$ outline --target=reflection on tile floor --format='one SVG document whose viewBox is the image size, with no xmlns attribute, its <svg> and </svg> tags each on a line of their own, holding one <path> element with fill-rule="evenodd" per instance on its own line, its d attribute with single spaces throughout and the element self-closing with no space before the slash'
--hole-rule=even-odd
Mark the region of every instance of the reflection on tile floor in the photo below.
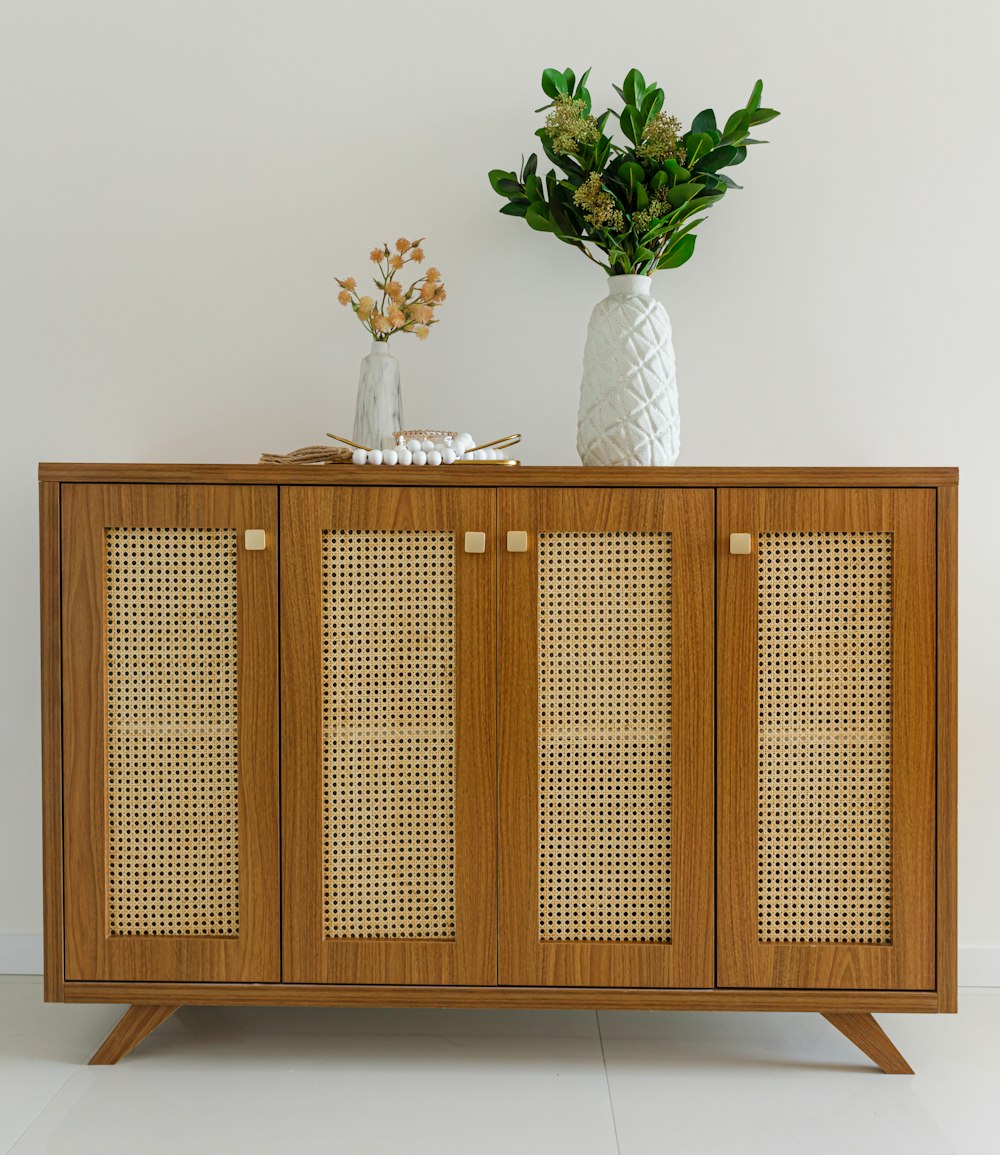
<svg viewBox="0 0 1000 1155">
<path fill-rule="evenodd" d="M 704 1013 L 394 1010 L 275 1008 L 184 1008 L 115 1068 L 90 1068 L 83 1065 L 123 1008 L 44 1005 L 36 978 L 0 978 L 0 1151 L 24 1155 L 128 1155 L 323 1152 L 332 1155 L 493 1155 L 717 1155 L 743 1153 L 970 1155 L 998 1150 L 1000 1061 L 994 1040 L 1000 1032 L 1000 990 L 963 990 L 960 1016 L 881 1016 L 888 1032 L 919 1073 L 913 1078 L 881 1076 L 848 1041 L 816 1015 Z"/>
</svg>

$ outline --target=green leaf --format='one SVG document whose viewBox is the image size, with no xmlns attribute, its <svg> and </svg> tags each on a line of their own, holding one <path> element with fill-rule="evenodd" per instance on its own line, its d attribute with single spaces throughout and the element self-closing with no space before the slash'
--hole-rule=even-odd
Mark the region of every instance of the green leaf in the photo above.
<svg viewBox="0 0 1000 1155">
<path fill-rule="evenodd" d="M 613 112 L 609 109 L 596 118 L 596 124 L 599 131 L 603 134 L 605 126 L 612 113 Z"/>
<path fill-rule="evenodd" d="M 633 67 L 628 73 L 623 84 L 624 91 L 623 96 L 627 103 L 634 106 L 639 106 L 644 98 L 646 86 L 641 72 Z"/>
<path fill-rule="evenodd" d="M 641 245 L 634 251 L 633 258 L 636 261 L 645 261 L 654 257 L 655 253 Z"/>
<path fill-rule="evenodd" d="M 558 95 L 567 93 L 566 81 L 563 73 L 553 68 L 547 68 L 543 71 L 541 85 L 544 93 L 552 99 L 555 100 Z"/>
<path fill-rule="evenodd" d="M 538 159 L 537 154 L 532 153 L 528 158 L 523 167 L 522 172 L 522 180 L 528 176 L 534 174 L 537 170 L 537 163 Z"/>
<path fill-rule="evenodd" d="M 650 199 L 646 188 L 643 183 L 637 183 L 635 189 L 635 209 L 640 210 L 648 208 Z"/>
<path fill-rule="evenodd" d="M 761 79 L 758 79 L 755 84 L 750 97 L 745 108 L 751 112 L 755 112 L 759 108 L 760 100 L 762 95 L 763 83 Z"/>
<path fill-rule="evenodd" d="M 657 268 L 661 270 L 679 267 L 689 260 L 694 253 L 696 238 L 693 234 L 688 234 L 675 243 L 672 242 L 657 264 Z"/>
<path fill-rule="evenodd" d="M 578 96 L 584 89 L 592 68 L 588 67 L 581 78 L 576 87 L 576 91 L 574 95 Z"/>
<path fill-rule="evenodd" d="M 664 101 L 665 95 L 663 90 L 658 87 L 653 87 L 644 95 L 640 109 L 640 113 L 644 127 L 661 111 Z"/>
<path fill-rule="evenodd" d="M 623 89 L 619 86 L 613 84 L 613 89 L 623 101 L 623 102 L 627 103 L 629 102 L 627 98 Z"/>
<path fill-rule="evenodd" d="M 649 189 L 654 193 L 659 191 L 668 181 L 668 174 L 666 170 L 662 169 L 653 174 L 649 181 Z"/>
<path fill-rule="evenodd" d="M 705 133 L 692 133 L 686 134 L 683 141 L 687 155 L 687 164 L 689 168 L 694 164 L 698 157 L 708 152 L 713 145 L 712 137 Z"/>
<path fill-rule="evenodd" d="M 691 179 L 691 171 L 683 167 L 675 160 L 671 158 L 664 162 L 663 167 L 670 175 L 674 184 L 685 182 Z"/>
<path fill-rule="evenodd" d="M 509 195 L 501 186 L 501 184 L 513 183 L 517 192 L 521 191 L 520 185 L 518 184 L 516 174 L 510 171 L 496 169 L 489 172 L 489 181 L 495 192 L 501 195 Z"/>
<path fill-rule="evenodd" d="M 699 113 L 692 122 L 691 131 L 695 133 L 704 133 L 717 131 L 716 119 L 714 110 L 710 109 L 706 109 Z"/>
<path fill-rule="evenodd" d="M 628 139 L 637 145 L 641 142 L 644 128 L 644 123 L 638 110 L 633 103 L 628 103 L 620 115 L 620 121 L 622 130 Z"/>
<path fill-rule="evenodd" d="M 640 164 L 632 161 L 627 161 L 620 166 L 618 170 L 618 177 L 624 184 L 630 196 L 634 194 L 636 186 L 644 180 L 645 176 L 644 170 Z"/>
<path fill-rule="evenodd" d="M 714 173 L 720 168 L 733 164 L 739 151 L 738 147 L 731 145 L 721 145 L 700 159 L 696 166 L 697 170 Z"/>
<path fill-rule="evenodd" d="M 746 147 L 737 147 L 736 156 L 730 163 L 734 166 L 740 164 L 746 159 L 747 151 Z"/>
<path fill-rule="evenodd" d="M 534 202 L 528 206 L 525 215 L 528 225 L 537 231 L 555 232 L 555 228 L 551 220 L 548 207 L 544 202 Z"/>
<path fill-rule="evenodd" d="M 529 201 L 539 201 L 544 199 L 542 181 L 536 174 L 532 173 L 526 176 L 524 188 Z"/>
<path fill-rule="evenodd" d="M 738 184 L 725 174 L 721 173 L 717 174 L 717 178 L 724 183 L 725 187 L 729 189 L 733 189 L 742 190 L 743 186 Z"/>
<path fill-rule="evenodd" d="M 499 212 L 504 215 L 524 218 L 528 210 L 528 205 L 522 202 L 509 202 L 500 208 Z"/>
<path fill-rule="evenodd" d="M 572 94 L 575 86 L 575 75 L 572 70 L 573 69 L 568 68 L 563 71 L 562 75 L 565 86 L 565 88 L 561 90 L 568 94 Z"/>
<path fill-rule="evenodd" d="M 667 193 L 667 200 L 670 205 L 678 207 L 696 196 L 702 190 L 704 186 L 697 182 L 689 182 L 675 186 Z"/>
<path fill-rule="evenodd" d="M 726 122 L 722 138 L 722 143 L 730 143 L 738 138 L 745 136 L 750 126 L 751 113 L 744 108 L 733 113 Z"/>
<path fill-rule="evenodd" d="M 751 117 L 750 124 L 755 125 L 765 123 L 778 117 L 781 113 L 777 110 L 768 108 L 762 108 L 756 110 Z"/>
</svg>

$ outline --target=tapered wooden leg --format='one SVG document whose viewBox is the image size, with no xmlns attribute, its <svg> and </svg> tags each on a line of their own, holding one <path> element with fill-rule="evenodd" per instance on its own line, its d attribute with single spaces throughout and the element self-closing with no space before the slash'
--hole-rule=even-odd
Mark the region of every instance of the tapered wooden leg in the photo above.
<svg viewBox="0 0 1000 1155">
<path fill-rule="evenodd" d="M 109 1034 L 99 1049 L 90 1060 L 90 1065 L 111 1065 L 116 1063 L 127 1054 L 148 1035 L 179 1009 L 179 1005 L 132 1005 L 126 1012 Z"/>
<path fill-rule="evenodd" d="M 823 1017 L 834 1026 L 870 1058 L 885 1074 L 913 1074 L 912 1069 L 870 1013 L 824 1013 Z"/>
</svg>

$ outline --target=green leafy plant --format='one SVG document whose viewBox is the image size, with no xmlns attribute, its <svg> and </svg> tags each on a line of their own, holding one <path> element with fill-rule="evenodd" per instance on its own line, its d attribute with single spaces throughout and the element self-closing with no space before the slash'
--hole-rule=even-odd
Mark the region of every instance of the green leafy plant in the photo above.
<svg viewBox="0 0 1000 1155">
<path fill-rule="evenodd" d="M 685 133 L 679 120 L 664 110 L 665 92 L 632 68 L 621 86 L 613 86 L 625 105 L 618 113 L 610 109 L 594 118 L 587 84 L 590 69 L 577 81 L 572 70 L 547 69 L 542 73 L 542 89 L 551 102 L 536 111 L 548 113 L 544 125 L 536 131 L 546 158 L 555 166 L 542 177 L 537 173 L 538 155 L 532 153 L 517 172 L 495 169 L 488 176 L 493 189 L 507 201 L 500 213 L 525 219 L 529 226 L 577 248 L 611 275 L 630 274 L 651 275 L 655 270 L 679 267 L 692 257 L 697 239 L 693 230 L 705 220 L 703 212 L 739 185 L 721 171 L 744 162 L 749 146 L 767 142 L 751 138 L 750 129 L 778 117 L 778 110 L 761 107 L 762 81 L 756 82 L 746 107 L 733 112 L 720 130 L 712 108 L 698 113 Z M 618 144 L 605 130 L 614 117 L 628 145 Z"/>
</svg>

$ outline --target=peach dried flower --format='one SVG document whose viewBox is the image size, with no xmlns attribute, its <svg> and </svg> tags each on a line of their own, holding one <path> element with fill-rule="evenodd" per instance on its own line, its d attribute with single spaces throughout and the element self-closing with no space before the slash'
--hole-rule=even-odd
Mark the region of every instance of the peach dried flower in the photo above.
<svg viewBox="0 0 1000 1155">
<path fill-rule="evenodd" d="M 389 266 L 394 270 L 398 270 L 402 268 L 404 264 L 403 258 L 399 254 L 395 254 L 389 258 Z"/>
<path fill-rule="evenodd" d="M 341 305 L 346 306 L 351 303 L 351 293 L 345 288 L 338 293 L 338 300 Z"/>
<path fill-rule="evenodd" d="M 338 282 L 343 288 L 352 291 L 356 289 L 357 285 L 355 278 L 349 277 L 343 280 Z"/>
<path fill-rule="evenodd" d="M 398 281 L 392 280 L 387 283 L 385 287 L 385 292 L 394 300 L 399 298 L 402 294 L 402 286 Z"/>
<path fill-rule="evenodd" d="M 433 282 L 438 281 L 442 278 L 440 272 L 436 267 L 430 267 L 425 274 L 427 281 Z"/>
<path fill-rule="evenodd" d="M 427 281 L 420 287 L 420 297 L 425 301 L 430 301 L 434 296 L 436 288 L 435 283 Z"/>
<path fill-rule="evenodd" d="M 401 236 L 396 242 L 396 248 L 399 253 L 404 253 L 411 247 L 409 240 Z"/>
<path fill-rule="evenodd" d="M 374 263 L 380 263 L 384 257 L 384 251 L 379 248 L 374 248 L 370 251 L 369 258 Z"/>
<path fill-rule="evenodd" d="M 422 262 L 425 256 L 423 249 L 419 247 L 415 247 L 410 254 L 410 259 L 418 263 Z"/>
<path fill-rule="evenodd" d="M 425 325 L 417 325 L 413 331 L 417 336 L 419 340 L 425 340 L 429 334 L 429 328 Z"/>
<path fill-rule="evenodd" d="M 372 297 L 368 296 L 364 296 L 360 298 L 358 305 L 358 315 L 362 321 L 367 321 L 370 317 L 374 308 L 374 301 Z"/>
<path fill-rule="evenodd" d="M 390 311 L 388 315 L 388 319 L 393 328 L 400 328 L 406 324 L 406 318 L 402 310 L 395 308 Z"/>
</svg>

